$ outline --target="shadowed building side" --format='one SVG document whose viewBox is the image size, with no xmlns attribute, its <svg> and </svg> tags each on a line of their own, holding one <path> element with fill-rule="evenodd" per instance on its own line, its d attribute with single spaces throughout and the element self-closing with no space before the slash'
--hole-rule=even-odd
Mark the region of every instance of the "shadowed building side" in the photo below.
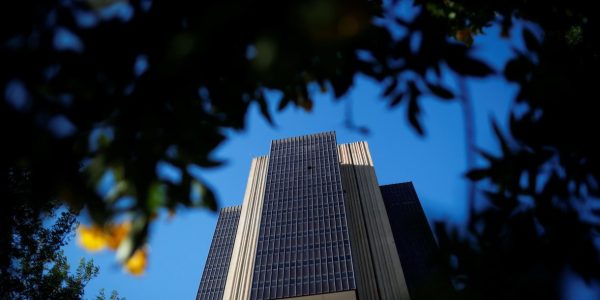
<svg viewBox="0 0 600 300">
<path fill-rule="evenodd" d="M 227 276 L 236 233 L 240 216 L 241 206 L 234 206 L 221 209 L 211 244 L 209 252 L 196 298 L 198 300 L 218 300 L 223 299 L 224 288 Z"/>
<path fill-rule="evenodd" d="M 449 280 L 445 280 L 435 261 L 435 254 L 437 250 L 437 245 L 415 190 L 411 182 L 386 185 L 380 187 L 393 232 L 396 246 L 401 261 L 409 291 L 413 300 L 434 299 L 439 299 L 450 293 L 452 289 Z"/>
</svg>

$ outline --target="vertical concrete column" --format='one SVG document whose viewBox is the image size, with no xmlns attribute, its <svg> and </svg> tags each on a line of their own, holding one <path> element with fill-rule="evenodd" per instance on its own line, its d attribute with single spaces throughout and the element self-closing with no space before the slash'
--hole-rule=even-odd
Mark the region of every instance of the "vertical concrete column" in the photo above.
<svg viewBox="0 0 600 300">
<path fill-rule="evenodd" d="M 361 285 L 357 286 L 360 299 L 389 299 L 406 300 L 410 299 L 401 264 L 395 245 L 393 235 L 383 200 L 376 177 L 370 153 L 366 141 L 348 144 L 343 144 L 338 146 L 345 196 L 349 211 L 351 223 L 350 231 L 353 236 L 352 241 L 353 251 L 360 256 L 357 262 Z M 371 274 L 376 282 L 376 290 L 374 288 L 370 278 Z"/>
<path fill-rule="evenodd" d="M 374 269 L 364 215 L 362 211 L 359 193 L 356 187 L 357 183 L 351 159 L 350 147 L 347 145 L 338 145 L 338 154 L 340 165 L 340 170 L 344 192 L 344 198 L 346 206 L 351 246 L 355 268 L 355 274 L 357 285 L 357 292 L 359 299 L 380 299 L 377 284 L 377 280 Z"/>
<path fill-rule="evenodd" d="M 242 300 L 249 299 L 251 288 L 259 229 L 263 205 L 266 179 L 269 156 L 262 156 L 253 159 L 242 206 L 239 223 L 237 231 L 232 255 L 225 287 L 223 299 L 232 299 Z"/>
</svg>

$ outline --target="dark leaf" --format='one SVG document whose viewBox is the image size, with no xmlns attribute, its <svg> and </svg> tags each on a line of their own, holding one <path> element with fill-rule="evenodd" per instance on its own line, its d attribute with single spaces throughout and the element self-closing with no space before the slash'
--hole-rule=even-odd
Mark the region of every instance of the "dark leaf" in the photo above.
<svg viewBox="0 0 600 300">
<path fill-rule="evenodd" d="M 525 82 L 529 73 L 530 73 L 533 66 L 530 60 L 526 57 L 521 55 L 509 61 L 506 65 L 504 71 L 504 75 L 507 80 L 517 82 Z"/>
<path fill-rule="evenodd" d="M 403 99 L 405 95 L 404 93 L 399 93 L 393 97 L 389 104 L 390 107 L 393 107 L 399 104 Z"/>
<path fill-rule="evenodd" d="M 216 160 L 212 158 L 206 157 L 207 158 L 194 162 L 198 165 L 207 168 L 212 168 L 222 166 L 225 164 L 225 161 L 220 160 Z"/>
<path fill-rule="evenodd" d="M 454 97 L 454 95 L 451 91 L 440 85 L 434 84 L 427 82 L 426 83 L 426 84 L 429 90 L 435 95 L 441 99 L 447 100 L 455 98 Z"/>
<path fill-rule="evenodd" d="M 510 154 L 513 152 L 512 151 L 505 136 L 502 133 L 499 127 L 499 126 L 495 120 L 493 120 L 492 123 L 493 128 L 494 132 L 500 143 L 501 148 L 502 152 L 505 156 Z"/>
<path fill-rule="evenodd" d="M 398 82 L 397 78 L 395 76 L 390 83 L 386 88 L 384 91 L 383 96 L 384 97 L 389 97 L 395 90 L 397 86 Z"/>
<path fill-rule="evenodd" d="M 468 171 L 465 176 L 471 180 L 474 181 L 478 181 L 483 179 L 489 176 L 490 172 L 489 169 L 475 169 Z"/>
<path fill-rule="evenodd" d="M 477 152 L 482 156 L 489 162 L 492 163 L 498 161 L 498 158 L 492 155 L 492 154 L 481 149 L 478 149 Z"/>
<path fill-rule="evenodd" d="M 479 60 L 465 56 L 459 57 L 452 59 L 447 60 L 449 66 L 455 71 L 461 75 L 468 76 L 482 77 L 490 75 L 494 73 L 494 70 L 485 63 Z"/>
<path fill-rule="evenodd" d="M 202 206 L 203 206 L 213 211 L 217 211 L 218 206 L 217 203 L 216 198 L 213 192 L 210 188 L 205 185 L 203 185 L 202 194 Z"/>
<path fill-rule="evenodd" d="M 412 86 L 411 89 L 411 94 L 409 98 L 408 107 L 407 111 L 409 122 L 414 129 L 415 129 L 420 136 L 424 135 L 424 131 L 421 125 L 419 120 L 420 108 L 418 101 L 419 92 L 413 84 L 408 84 Z"/>
<path fill-rule="evenodd" d="M 352 75 L 354 74 L 348 74 L 344 73 L 339 75 L 332 78 L 331 81 L 332 87 L 333 85 L 334 93 L 335 97 L 338 98 L 342 97 L 348 90 L 352 85 L 354 76 Z"/>
<path fill-rule="evenodd" d="M 308 99 L 303 99 L 297 103 L 299 107 L 303 108 L 306 112 L 311 112 L 313 108 L 313 104 L 312 100 Z"/>
<path fill-rule="evenodd" d="M 531 31 L 531 30 L 525 27 L 523 29 L 523 38 L 526 46 L 529 50 L 533 51 L 537 51 L 540 49 L 541 45 L 537 38 L 535 36 Z"/>
<path fill-rule="evenodd" d="M 291 100 L 287 97 L 285 95 L 280 99 L 277 110 L 281 112 L 282 111 L 291 103 Z"/>
<path fill-rule="evenodd" d="M 269 110 L 268 105 L 265 98 L 263 94 L 261 93 L 259 97 L 258 96 L 257 101 L 259 105 L 261 113 L 271 126 L 275 126 L 275 125 L 271 117 Z"/>
</svg>

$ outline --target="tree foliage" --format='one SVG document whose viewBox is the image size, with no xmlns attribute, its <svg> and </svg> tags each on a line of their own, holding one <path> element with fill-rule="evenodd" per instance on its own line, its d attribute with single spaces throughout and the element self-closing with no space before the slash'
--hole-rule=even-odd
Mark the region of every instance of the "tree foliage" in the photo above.
<svg viewBox="0 0 600 300">
<path fill-rule="evenodd" d="M 88 282 L 99 274 L 99 269 L 92 261 L 81 258 L 75 272 L 71 272 L 69 263 L 62 249 L 70 240 L 77 225 L 77 214 L 65 208 L 64 204 L 58 201 L 47 201 L 40 205 L 32 205 L 31 200 L 32 189 L 31 182 L 31 172 L 24 170 L 18 170 L 12 169 L 8 175 L 8 190 L 12 196 L 6 200 L 13 200 L 3 205 L 10 210 L 2 225 L 12 229 L 7 235 L 2 235 L 0 253 L 0 299 L 83 299 L 84 289 Z M 110 298 L 116 300 L 121 299 L 116 291 L 112 291 Z M 102 289 L 97 299 L 105 299 L 104 291 Z"/>
<path fill-rule="evenodd" d="M 10 146 L 2 158 L 5 166 L 27 167 L 32 170 L 36 199 L 60 198 L 76 208 L 86 206 L 95 223 L 104 224 L 124 212 L 133 217 L 131 236 L 121 252 L 131 254 L 145 242 L 151 217 L 164 208 L 174 210 L 178 206 L 216 208 L 214 195 L 201 179 L 190 174 L 190 166 L 211 167 L 220 164 L 209 155 L 223 139 L 223 129 L 243 129 L 247 107 L 255 103 L 270 121 L 265 90 L 281 91 L 280 110 L 291 104 L 309 110 L 313 107 L 309 86 L 318 85 L 340 97 L 350 88 L 357 73 L 362 73 L 386 84 L 391 107 L 408 102 L 407 115 L 412 125 L 421 133 L 418 97 L 429 92 L 448 99 L 452 94 L 438 83 L 443 63 L 465 75 L 481 76 L 492 72 L 485 64 L 470 57 L 467 47 L 447 40 L 441 23 L 425 14 L 420 14 L 412 21 L 389 17 L 379 1 L 297 1 L 290 3 L 279 1 L 60 1 L 15 1 L 2 4 L 2 46 L 0 82 L 5 91 L 1 118 L 3 135 Z M 375 20 L 388 21 L 409 31 L 405 38 L 394 38 L 389 27 Z M 156 171 L 158 165 L 165 166 L 178 174 L 177 178 L 160 178 Z M 411 49 L 410 36 L 417 30 L 423 36 L 420 49 Z M 107 178 L 114 179 L 113 189 L 102 194 L 98 185 Z M 400 79 L 400 73 L 411 75 Z"/>
<path fill-rule="evenodd" d="M 600 79 L 597 69 L 600 65 L 599 14 L 588 1 L 553 1 L 546 3 L 531 1 L 489 1 L 477 3 L 473 1 L 422 1 L 431 12 L 448 24 L 447 28 L 467 28 L 473 32 L 481 31 L 494 22 L 500 22 L 506 36 L 516 22 L 530 22 L 522 31 L 525 49 L 514 49 L 515 55 L 504 67 L 503 75 L 507 81 L 516 83 L 519 88 L 509 120 L 508 132 L 502 133 L 498 126 L 494 126 L 501 153 L 497 156 L 484 152 L 480 153 L 487 162 L 487 167 L 471 170 L 467 175 L 471 180 L 478 181 L 484 207 L 475 211 L 471 218 L 467 237 L 438 223 L 438 232 L 443 253 L 455 262 L 447 267 L 463 289 L 462 296 L 475 299 L 527 299 L 533 297 L 552 299 L 560 298 L 561 283 L 567 270 L 573 271 L 588 282 L 600 279 L 600 204 L 599 200 L 600 152 L 593 134 L 598 113 L 596 84 Z"/>
<path fill-rule="evenodd" d="M 395 2 L 355 0 L 251 1 L 69 0 L 4 2 L 0 10 L 0 85 L 5 90 L 0 116 L 2 134 L 8 146 L 0 164 L 5 175 L 14 167 L 31 169 L 35 206 L 42 206 L 49 199 L 61 199 L 75 208 L 86 207 L 94 221 L 102 225 L 125 213 L 132 219 L 130 235 L 121 252 L 130 255 L 145 243 L 152 217 L 165 208 L 200 207 L 216 208 L 216 202 L 207 184 L 189 170 L 218 166 L 210 153 L 224 140 L 224 129 L 244 129 L 247 107 L 257 104 L 266 119 L 273 122 L 265 91 L 279 91 L 279 110 L 292 105 L 311 111 L 313 87 L 330 90 L 338 99 L 346 93 L 359 72 L 381 83 L 384 97 L 391 107 L 404 107 L 407 119 L 419 135 L 426 133 L 420 117 L 420 95 L 431 94 L 444 101 L 453 101 L 457 92 L 441 83 L 442 72 L 483 78 L 496 72 L 470 55 L 470 46 L 490 25 L 499 24 L 507 37 L 516 22 L 531 24 L 522 31 L 526 49 L 515 49 L 515 55 L 499 74 L 520 87 L 506 133 L 495 130 L 503 152 L 497 156 L 481 152 L 489 166 L 468 172 L 470 179 L 478 180 L 485 208 L 473 210 L 467 237 L 439 224 L 440 245 L 449 271 L 467 296 L 490 298 L 522 297 L 542 288 L 549 296 L 557 294 L 542 287 L 558 281 L 564 268 L 571 268 L 587 279 L 598 278 L 599 259 L 594 240 L 598 237 L 599 150 L 592 135 L 597 113 L 595 85 L 598 81 L 598 12 L 589 1 L 488 1 L 416 0 L 410 14 L 401 13 Z M 167 168 L 177 176 L 162 177 L 156 168 Z M 8 196 L 5 181 L 1 181 L 1 192 Z M 112 182 L 110 190 L 101 189 L 105 181 Z M 513 282 L 507 274 L 523 274 Z"/>
<path fill-rule="evenodd" d="M 18 202 L 10 203 L 11 215 L 3 223 L 13 230 L 6 236 L 2 236 L 2 248 L 0 248 L 0 299 L 82 299 L 85 285 L 98 274 L 98 269 L 91 260 L 87 261 L 82 258 L 75 273 L 71 275 L 66 258 L 61 249 L 68 241 L 76 224 L 76 215 L 68 211 L 59 212 L 60 204 L 55 202 L 46 202 L 43 207 L 33 207 L 28 200 L 30 187 L 28 183 L 29 172 L 15 172 L 10 173 L 10 190 L 14 192 Z"/>
<path fill-rule="evenodd" d="M 113 290 L 110 295 L 108 299 L 111 300 L 125 300 L 125 298 L 120 298 L 117 291 Z M 104 289 L 101 289 L 98 296 L 97 296 L 96 300 L 107 300 Z"/>
</svg>

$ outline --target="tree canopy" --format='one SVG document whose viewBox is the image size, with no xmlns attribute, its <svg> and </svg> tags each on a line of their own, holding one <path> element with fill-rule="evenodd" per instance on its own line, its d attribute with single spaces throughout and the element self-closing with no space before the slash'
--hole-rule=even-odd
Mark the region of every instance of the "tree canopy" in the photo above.
<svg viewBox="0 0 600 300">
<path fill-rule="evenodd" d="M 500 24 L 506 36 L 517 21 L 529 24 L 522 33 L 527 49 L 517 50 L 500 74 L 520 87 L 506 131 L 496 130 L 502 153 L 499 157 L 480 152 L 490 166 L 468 172 L 469 179 L 477 180 L 486 209 L 472 209 L 468 239 L 439 224 L 440 245 L 451 273 L 468 296 L 501 299 L 514 292 L 520 296 L 560 277 L 560 271 L 568 266 L 588 279 L 599 278 L 600 260 L 594 241 L 598 235 L 599 158 L 599 149 L 591 135 L 597 112 L 595 85 L 598 81 L 598 13 L 588 1 L 453 1 L 415 0 L 409 14 L 398 8 L 399 1 L 386 2 L 361 0 L 245 1 L 74 0 L 22 1 L 0 3 L 0 85 L 4 90 L 0 119 L 6 154 L 0 156 L 2 169 L 1 192 L 9 198 L 6 175 L 13 168 L 31 169 L 34 205 L 42 205 L 51 199 L 60 199 L 75 209 L 85 208 L 96 224 L 111 226 L 123 214 L 131 218 L 131 231 L 118 245 L 124 259 L 145 243 L 152 218 L 162 210 L 183 207 L 218 207 L 208 183 L 190 173 L 190 165 L 206 168 L 220 165 L 210 155 L 224 139 L 224 129 L 243 129 L 249 105 L 258 105 L 267 121 L 274 121 L 264 93 L 271 90 L 280 91 L 279 110 L 291 105 L 311 111 L 314 87 L 332 92 L 338 99 L 348 91 L 358 73 L 382 83 L 382 92 L 390 106 L 405 109 L 407 119 L 419 135 L 426 131 L 420 116 L 420 95 L 431 94 L 444 101 L 458 101 L 458 92 L 441 83 L 442 72 L 478 77 L 493 75 L 494 69 L 471 55 L 470 44 L 491 25 Z M 515 272 L 538 284 L 519 287 L 501 276 Z M 164 178 L 156 171 L 159 164 L 180 175 L 175 178 Z M 12 202 L 3 202 L 2 214 L 13 215 Z M 105 181 L 113 182 L 107 191 L 99 187 Z M 2 236 L 10 229 L 2 226 Z"/>
<path fill-rule="evenodd" d="M 44 203 L 43 207 L 30 205 L 29 200 L 31 188 L 29 178 L 30 172 L 20 172 L 13 170 L 10 174 L 9 188 L 13 192 L 14 200 L 12 214 L 8 219 L 3 219 L 3 225 L 12 228 L 7 239 L 3 236 L 0 252 L 0 299 L 82 299 L 85 285 L 98 274 L 98 269 L 91 261 L 81 260 L 75 274 L 71 274 L 67 260 L 61 249 L 68 242 L 76 224 L 76 215 L 66 210 L 59 212 L 60 203 L 53 201 L 48 201 Z"/>
<path fill-rule="evenodd" d="M 3 225 L 11 230 L 8 235 L 2 236 L 0 252 L 0 299 L 83 299 L 84 290 L 89 281 L 98 275 L 99 269 L 92 261 L 81 258 L 74 274 L 62 249 L 70 240 L 78 223 L 76 213 L 68 210 L 60 201 L 48 201 L 32 206 L 31 199 L 32 190 L 31 181 L 31 172 L 24 170 L 17 170 L 13 169 L 9 171 L 8 190 L 13 196 L 4 200 L 13 201 L 10 205 L 12 214 L 7 219 L 3 219 Z M 111 300 L 125 299 L 119 297 L 117 292 L 113 290 L 110 296 Z M 105 299 L 104 291 L 101 290 L 97 300 Z"/>
</svg>

